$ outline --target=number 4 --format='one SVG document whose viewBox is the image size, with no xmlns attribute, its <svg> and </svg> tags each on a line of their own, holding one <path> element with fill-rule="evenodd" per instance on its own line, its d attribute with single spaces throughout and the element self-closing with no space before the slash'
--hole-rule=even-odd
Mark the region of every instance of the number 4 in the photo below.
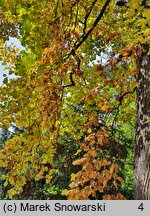
<svg viewBox="0 0 150 216">
<path fill-rule="evenodd" d="M 139 210 L 143 211 L 144 209 L 143 203 L 141 203 L 138 208 Z"/>
</svg>

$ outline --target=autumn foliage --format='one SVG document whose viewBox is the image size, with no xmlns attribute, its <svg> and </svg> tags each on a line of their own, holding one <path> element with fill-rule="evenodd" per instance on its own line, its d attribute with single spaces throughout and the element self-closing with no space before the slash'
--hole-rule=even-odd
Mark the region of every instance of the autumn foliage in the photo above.
<svg viewBox="0 0 150 216">
<path fill-rule="evenodd" d="M 135 60 L 137 55 L 142 55 L 143 51 L 140 44 L 147 42 L 150 37 L 150 33 L 146 27 L 150 20 L 148 9 L 141 6 L 141 1 L 132 1 L 123 7 L 117 6 L 114 0 L 88 0 L 36 1 L 32 0 L 22 1 L 15 0 L 10 4 L 8 0 L 2 0 L 0 16 L 0 22 L 3 29 L 0 40 L 2 55 L 1 60 L 10 73 L 17 77 L 9 80 L 5 76 L 4 83 L 0 88 L 0 128 L 9 128 L 12 124 L 21 129 L 21 133 L 16 133 L 12 138 L 7 140 L 0 151 L 0 166 L 3 170 L 7 170 L 3 176 L 4 186 L 8 188 L 8 195 L 10 199 L 18 195 L 25 196 L 29 190 L 31 194 L 33 185 L 37 186 L 39 181 L 48 185 L 53 182 L 58 170 L 57 161 L 65 151 L 66 155 L 61 162 L 61 170 L 69 170 L 69 165 L 64 162 L 68 157 L 74 168 L 69 171 L 70 177 L 70 184 L 60 192 L 65 199 L 125 199 L 124 195 L 121 190 L 121 186 L 124 182 L 120 164 L 124 163 L 128 153 L 128 144 L 123 143 L 123 132 L 119 133 L 130 123 L 134 128 L 135 120 L 135 91 L 137 87 L 136 80 L 137 69 Z M 61 148 L 62 139 L 59 143 L 59 138 L 66 135 L 74 140 L 77 149 L 70 150 L 69 141 Z M 14 46 L 8 46 L 6 42 L 11 36 L 19 39 L 24 49 L 20 50 Z"/>
</svg>

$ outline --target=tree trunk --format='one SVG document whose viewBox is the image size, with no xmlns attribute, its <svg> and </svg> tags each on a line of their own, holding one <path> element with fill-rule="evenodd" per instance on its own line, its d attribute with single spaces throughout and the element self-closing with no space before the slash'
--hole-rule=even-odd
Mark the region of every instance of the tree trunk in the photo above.
<svg viewBox="0 0 150 216">
<path fill-rule="evenodd" d="M 142 45 L 143 51 L 142 55 L 137 57 L 137 65 L 139 72 L 137 76 L 137 81 L 138 85 L 137 92 L 137 111 L 136 136 L 135 157 L 135 182 L 134 194 L 134 198 L 137 200 L 150 200 L 150 120 L 149 123 L 150 117 L 150 55 L 147 54 L 149 49 L 149 45 Z"/>
</svg>

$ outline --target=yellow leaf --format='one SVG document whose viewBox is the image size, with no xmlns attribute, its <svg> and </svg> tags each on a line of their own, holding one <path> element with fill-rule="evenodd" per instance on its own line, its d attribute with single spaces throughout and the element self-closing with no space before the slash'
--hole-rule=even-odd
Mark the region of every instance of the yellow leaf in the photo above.
<svg viewBox="0 0 150 216">
<path fill-rule="evenodd" d="M 9 190 L 8 193 L 10 199 L 12 199 L 15 194 L 17 193 L 15 189 L 13 188 Z"/>
<path fill-rule="evenodd" d="M 26 180 L 25 176 L 20 176 L 19 181 L 21 185 L 25 185 L 26 181 Z"/>
<path fill-rule="evenodd" d="M 61 196 L 68 196 L 69 195 L 69 191 L 65 189 L 66 190 L 63 190 L 61 194 L 63 195 Z"/>
<path fill-rule="evenodd" d="M 81 151 L 81 149 L 78 149 L 76 153 L 74 154 L 75 156 L 79 154 Z"/>
<path fill-rule="evenodd" d="M 39 172 L 35 177 L 35 181 L 36 179 L 37 181 L 41 179 L 42 179 L 43 175 L 43 172 Z"/>
<path fill-rule="evenodd" d="M 87 132 L 90 134 L 91 132 L 92 134 L 92 129 L 90 127 Z"/>
<path fill-rule="evenodd" d="M 114 170 L 115 166 L 113 163 L 110 168 L 110 173 L 112 174 Z"/>
<path fill-rule="evenodd" d="M 47 176 L 46 179 L 46 184 L 49 184 L 52 178 L 52 176 Z"/>
<path fill-rule="evenodd" d="M 13 177 L 10 177 L 9 180 L 10 184 L 14 186 L 15 184 Z"/>
<path fill-rule="evenodd" d="M 77 159 L 79 160 L 76 160 L 71 164 L 76 165 L 80 165 L 82 163 L 82 159 Z"/>
</svg>

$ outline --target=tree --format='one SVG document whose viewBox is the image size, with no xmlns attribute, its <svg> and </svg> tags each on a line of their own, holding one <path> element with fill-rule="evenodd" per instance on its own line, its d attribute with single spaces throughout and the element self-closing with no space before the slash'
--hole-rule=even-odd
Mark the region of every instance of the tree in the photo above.
<svg viewBox="0 0 150 216">
<path fill-rule="evenodd" d="M 135 199 L 150 199 L 150 186 L 149 188 L 150 180 L 150 169 L 149 171 L 150 163 L 149 159 L 150 157 L 149 153 L 150 143 L 150 138 L 149 134 L 150 126 L 150 120 L 149 122 L 150 116 L 150 87 L 150 68 L 149 64 L 150 66 L 149 46 L 148 42 L 147 40 L 144 44 L 140 44 L 140 48 L 142 49 L 142 53 L 141 55 L 137 55 L 136 60 L 138 71 L 137 78 L 136 80 L 138 85 L 137 92 L 137 103 L 136 136 L 135 158 Z M 149 2 L 145 1 L 141 1 L 141 6 L 148 9 L 147 11 L 148 11 L 150 7 L 147 3 Z M 140 14 L 140 18 L 145 19 L 144 14 Z M 146 22 L 145 25 L 149 28 L 148 24 Z M 126 5 L 126 1 L 121 1 L 124 2 Z"/>
<path fill-rule="evenodd" d="M 12 123 L 18 127 L 24 128 L 24 132 L 15 136 L 11 139 L 6 141 L 3 148 L 0 152 L 0 166 L 7 169 L 4 186 L 10 185 L 8 193 L 10 198 L 23 193 L 30 183 L 44 181 L 44 184 L 50 184 L 56 172 L 58 141 L 68 133 L 79 148 L 75 154 L 73 165 L 78 168 L 72 170 L 70 189 L 63 190 L 62 194 L 71 199 L 124 199 L 121 187 L 124 182 L 123 167 L 132 142 L 129 143 L 130 137 L 128 127 L 134 128 L 136 119 L 135 112 L 135 94 L 137 90 L 137 125 L 135 165 L 137 165 L 135 186 L 139 188 L 139 174 L 143 169 L 142 182 L 145 178 L 145 195 L 136 192 L 135 198 L 149 199 L 149 173 L 145 167 L 149 167 L 148 161 L 139 165 L 139 161 L 145 156 L 149 143 L 147 132 L 149 128 L 149 105 L 144 98 L 145 93 L 149 95 L 149 50 L 149 12 L 148 1 L 134 1 L 130 1 L 122 7 L 117 6 L 115 0 L 95 0 L 91 1 L 67 0 L 49 2 L 45 0 L 40 2 L 32 0 L 24 1 L 14 1 L 11 5 L 8 0 L 3 0 L 1 7 L 1 24 L 6 31 L 1 36 L 2 55 L 1 59 L 11 73 L 17 74 L 17 79 L 8 80 L 5 76 L 4 85 L 0 87 L 1 99 L 1 110 L 0 117 L 1 127 L 6 128 Z M 15 29 L 15 35 L 26 49 L 20 52 L 14 47 L 8 47 L 5 42 Z M 123 133 L 128 141 L 126 146 Z M 138 147 L 143 143 L 144 148 Z M 144 85 L 148 86 L 145 92 Z M 145 139 L 140 139 L 143 134 Z"/>
<path fill-rule="evenodd" d="M 139 84 L 139 88 L 137 90 L 137 112 L 136 139 L 135 160 L 135 198 L 138 199 L 150 199 L 150 159 L 149 161 L 150 155 L 150 137 L 149 133 L 150 127 L 150 120 L 149 122 L 150 116 L 150 84 L 150 57 L 148 54 L 148 49 L 149 49 L 147 44 L 146 44 L 142 46 L 142 47 L 144 51 L 141 57 L 137 57 L 137 64 L 139 71 L 137 78 L 137 83 Z"/>
</svg>

